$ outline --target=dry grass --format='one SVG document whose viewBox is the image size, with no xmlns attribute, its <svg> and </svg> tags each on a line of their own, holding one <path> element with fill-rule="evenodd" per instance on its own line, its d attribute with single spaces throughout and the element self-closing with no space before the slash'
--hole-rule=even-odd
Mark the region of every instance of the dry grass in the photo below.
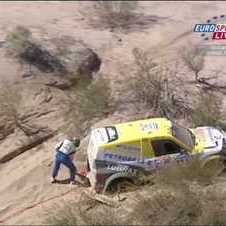
<svg viewBox="0 0 226 226">
<path fill-rule="evenodd" d="M 135 206 L 133 214 L 127 218 L 131 219 L 129 224 L 138 225 L 179 225 L 177 224 L 183 225 L 187 224 L 188 225 L 192 224 L 193 220 L 200 214 L 200 210 L 201 206 L 200 201 L 191 193 L 187 190 L 183 190 L 183 192 L 172 193 L 170 189 L 165 188 L 152 193 L 151 197 L 139 196 L 139 200 Z"/>
<path fill-rule="evenodd" d="M 224 123 L 222 121 L 223 116 L 222 113 L 222 100 L 216 93 L 209 91 L 204 91 L 202 90 L 198 93 L 196 102 L 194 108 L 192 112 L 192 120 L 194 124 L 194 126 L 211 126 L 215 127 L 217 126 L 221 127 L 225 127 Z"/>
<path fill-rule="evenodd" d="M 71 96 L 67 106 L 68 107 L 65 113 L 66 120 L 72 125 L 78 129 L 81 134 L 92 125 L 96 120 L 107 116 L 111 110 L 111 90 L 109 85 L 109 81 L 100 76 L 97 80 L 92 81 L 91 83 L 83 80 L 80 81 L 75 88 L 75 90 Z"/>
<path fill-rule="evenodd" d="M 19 110 L 20 112 L 20 106 L 22 98 L 21 96 L 21 92 L 18 87 L 11 85 L 5 84 L 1 87 L 0 94 L 0 140 L 5 138 L 8 135 L 13 132 L 15 128 L 22 128 L 22 123 L 20 119 L 20 115 Z"/>
<path fill-rule="evenodd" d="M 100 117 L 107 114 L 109 110 L 110 94 L 111 96 L 110 89 L 107 79 L 100 78 L 93 82 L 84 89 L 80 89 L 78 92 L 78 96 L 77 97 L 79 100 L 78 104 L 79 106 L 80 112 L 83 116 L 83 120 L 88 120 L 93 117 Z"/>
<path fill-rule="evenodd" d="M 139 200 L 134 208 L 133 214 L 132 214 L 127 218 L 131 219 L 130 223 L 138 225 L 154 225 L 194 225 L 198 224 L 207 225 L 214 225 L 218 223 L 224 224 L 226 222 L 223 212 L 224 206 L 220 200 L 226 199 L 222 195 L 215 192 L 204 192 L 207 184 L 211 184 L 216 175 L 214 171 L 223 166 L 220 165 L 210 169 L 201 167 L 203 162 L 198 159 L 192 159 L 189 163 L 173 165 L 158 172 L 155 177 L 155 186 L 153 187 L 146 186 L 145 190 L 148 189 L 150 195 L 142 195 L 142 193 L 137 195 L 137 200 Z"/>
<path fill-rule="evenodd" d="M 0 115 L 12 115 L 12 117 L 16 120 L 18 113 L 19 107 L 21 100 L 21 95 L 20 91 L 18 87 L 12 85 L 4 84 L 3 88 L 2 86 L 0 92 Z"/>
<path fill-rule="evenodd" d="M 6 45 L 8 52 L 8 54 L 10 54 L 14 56 L 17 56 L 24 52 L 29 45 L 31 40 L 32 35 L 30 31 L 30 30 L 25 27 L 21 26 L 16 26 L 15 29 L 10 32 L 9 33 L 6 38 Z"/>
<path fill-rule="evenodd" d="M 133 49 L 134 61 L 134 71 L 131 71 L 132 77 L 129 81 L 125 81 L 127 91 L 132 91 L 132 100 L 131 100 L 134 104 L 138 103 L 139 104 L 141 103 L 150 108 L 159 116 L 167 117 L 172 119 L 177 118 L 184 116 L 190 112 L 190 108 L 183 99 L 176 94 L 177 86 L 176 88 L 172 80 L 174 72 L 162 63 L 156 63 L 152 56 L 149 52 L 143 51 L 139 49 Z"/>
<path fill-rule="evenodd" d="M 98 200 L 92 199 L 86 195 L 82 195 L 78 205 L 77 203 L 66 205 L 60 208 L 53 216 L 49 217 L 47 222 L 56 225 L 76 225 L 80 224 L 93 225 L 214 225 L 219 224 L 224 225 L 226 221 L 225 214 L 225 194 L 221 192 L 216 191 L 213 186 L 212 181 L 216 175 L 202 167 L 202 161 L 195 159 L 189 163 L 173 165 L 166 169 L 158 172 L 155 178 L 155 186 L 146 185 L 139 191 L 132 191 L 134 201 L 132 203 L 136 205 L 132 206 L 130 200 L 126 199 L 127 201 L 121 203 L 121 207 L 112 207 L 99 202 Z M 214 188 L 210 191 L 211 186 Z M 211 171 L 215 171 L 212 167 Z"/>
<path fill-rule="evenodd" d="M 205 59 L 205 55 L 203 51 L 198 48 L 199 47 L 193 44 L 191 44 L 181 50 L 181 55 L 184 62 L 193 73 L 194 71 L 196 81 L 200 80 L 199 79 L 199 74 L 202 69 L 203 71 Z"/>
<path fill-rule="evenodd" d="M 216 189 L 211 189 L 213 190 L 208 190 L 204 195 L 203 200 L 202 198 L 203 204 L 202 209 L 202 213 L 197 221 L 197 224 L 200 225 L 226 225 L 225 206 L 226 197 L 225 199 L 225 193 L 220 192 Z"/>
<path fill-rule="evenodd" d="M 124 28 L 129 20 L 134 16 L 134 12 L 136 9 L 138 4 L 137 1 L 96 1 L 94 5 L 95 10 L 96 14 L 98 17 L 102 26 L 108 27 L 113 29 L 114 28 Z"/>
<path fill-rule="evenodd" d="M 161 185 L 165 185 L 170 186 L 174 188 L 179 188 L 182 186 L 187 186 L 187 184 L 189 184 L 193 182 L 200 184 L 206 185 L 207 184 L 211 184 L 213 180 L 216 176 L 218 172 L 223 170 L 223 166 L 221 161 L 217 159 L 218 160 L 214 160 L 214 163 L 219 163 L 217 164 L 212 164 L 204 165 L 204 161 L 197 157 L 192 157 L 194 158 L 188 161 L 189 162 L 184 162 L 177 164 L 173 164 L 157 172 L 155 179 L 155 183 Z"/>
</svg>

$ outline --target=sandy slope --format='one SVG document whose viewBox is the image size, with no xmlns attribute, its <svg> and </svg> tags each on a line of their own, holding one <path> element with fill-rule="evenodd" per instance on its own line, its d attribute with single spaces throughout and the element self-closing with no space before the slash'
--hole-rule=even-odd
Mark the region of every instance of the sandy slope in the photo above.
<svg viewBox="0 0 226 226">
<path fill-rule="evenodd" d="M 128 64 L 132 59 L 131 50 L 135 47 L 146 49 L 156 48 L 160 56 L 167 55 L 169 58 L 174 56 L 177 46 L 185 44 L 189 40 L 198 40 L 197 36 L 191 32 L 195 23 L 200 23 L 213 16 L 223 14 L 226 10 L 226 3 L 220 2 L 140 2 L 141 8 L 138 10 L 146 15 L 154 15 L 157 19 L 157 23 L 150 23 L 147 29 L 141 30 L 137 28 L 126 34 L 118 32 L 114 34 L 108 30 L 95 30 L 88 25 L 87 21 L 82 12 L 83 10 L 87 10 L 92 7 L 89 2 L 62 2 L 58 1 L 48 2 L 30 2 L 0 2 L 0 41 L 4 40 L 5 34 L 16 25 L 21 25 L 28 26 L 36 38 L 55 37 L 61 35 L 69 35 L 83 40 L 87 43 L 101 56 L 103 63 L 101 70 L 112 80 L 117 80 L 118 76 L 118 71 L 125 63 Z M 56 141 L 55 137 L 44 144 L 33 149 L 23 154 L 9 162 L 0 166 L 0 222 L 3 224 L 37 224 L 41 223 L 43 219 L 38 215 L 43 213 L 44 209 L 52 208 L 55 202 L 59 204 L 63 200 L 78 199 L 80 192 L 88 188 L 77 187 L 71 188 L 67 185 L 53 185 L 49 184 L 49 176 L 51 169 L 52 150 Z M 14 62 L 1 55 L 0 60 L 0 78 L 13 81 L 21 79 L 20 67 Z M 206 67 L 225 69 L 225 57 L 208 58 Z M 62 179 L 66 177 L 68 171 L 64 170 L 61 175 Z M 121 38 L 121 43 L 117 40 Z"/>
</svg>

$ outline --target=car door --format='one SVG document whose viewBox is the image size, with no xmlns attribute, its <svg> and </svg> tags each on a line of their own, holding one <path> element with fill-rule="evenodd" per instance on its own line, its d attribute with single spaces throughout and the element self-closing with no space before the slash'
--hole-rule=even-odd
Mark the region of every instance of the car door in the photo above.
<svg viewBox="0 0 226 226">
<path fill-rule="evenodd" d="M 162 139 L 160 140 L 151 140 L 150 143 L 152 148 L 153 154 L 154 152 L 154 157 L 150 159 L 149 164 L 149 168 L 151 169 L 155 169 L 163 167 L 170 163 L 174 161 L 178 162 L 185 161 L 189 159 L 189 155 L 184 151 L 182 147 L 174 141 L 169 139 Z"/>
</svg>

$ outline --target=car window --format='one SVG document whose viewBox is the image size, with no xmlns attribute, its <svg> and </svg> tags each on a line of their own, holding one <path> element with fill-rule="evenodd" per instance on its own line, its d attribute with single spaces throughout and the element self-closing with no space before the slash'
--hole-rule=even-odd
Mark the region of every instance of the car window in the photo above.
<svg viewBox="0 0 226 226">
<path fill-rule="evenodd" d="M 191 149 L 194 147 L 195 143 L 195 137 L 193 133 L 188 129 L 187 129 L 175 124 L 173 124 L 172 128 L 172 132 L 173 136 L 177 137 L 176 138 L 187 146 Z"/>
<path fill-rule="evenodd" d="M 170 154 L 179 153 L 181 152 L 181 148 L 177 144 L 172 141 L 168 140 L 154 140 L 156 141 L 151 141 L 151 142 L 155 156 L 159 156 L 166 155 Z"/>
<path fill-rule="evenodd" d="M 108 138 L 108 142 L 110 142 L 114 141 L 118 139 L 118 134 L 116 128 L 112 126 L 107 126 L 109 127 L 105 127 L 107 134 Z"/>
</svg>

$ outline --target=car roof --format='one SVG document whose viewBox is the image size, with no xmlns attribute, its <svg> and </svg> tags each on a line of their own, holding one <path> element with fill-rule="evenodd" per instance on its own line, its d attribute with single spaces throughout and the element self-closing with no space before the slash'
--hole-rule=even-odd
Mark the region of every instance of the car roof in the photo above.
<svg viewBox="0 0 226 226">
<path fill-rule="evenodd" d="M 118 139 L 102 146 L 109 145 L 127 143 L 135 141 L 140 141 L 138 140 L 144 139 L 158 137 L 164 137 L 171 136 L 172 134 L 171 130 L 172 124 L 172 122 L 165 118 L 150 118 L 152 119 L 147 119 L 128 122 L 114 125 L 117 131 L 118 135 Z"/>
</svg>

